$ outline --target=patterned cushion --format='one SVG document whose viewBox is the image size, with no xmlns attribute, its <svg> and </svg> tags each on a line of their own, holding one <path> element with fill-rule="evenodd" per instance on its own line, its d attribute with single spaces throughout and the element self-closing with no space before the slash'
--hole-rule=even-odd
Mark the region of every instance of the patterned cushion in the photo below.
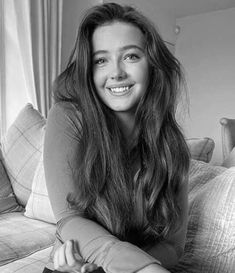
<svg viewBox="0 0 235 273">
<path fill-rule="evenodd" d="M 205 162 L 207 163 L 210 162 L 215 146 L 214 140 L 210 138 L 206 137 L 204 138 L 192 138 L 186 139 L 187 144 L 189 148 L 192 158 L 193 159 Z"/>
<path fill-rule="evenodd" d="M 45 125 L 46 121 L 40 114 L 37 110 L 35 110 L 31 104 L 27 104 L 21 111 L 13 123 L 8 130 L 2 141 L 2 149 L 4 164 L 13 188 L 15 194 L 18 202 L 22 205 L 25 206 L 28 200 L 29 196 L 31 192 L 31 188 L 35 171 L 38 164 L 41 153 L 43 142 L 43 138 L 45 129 Z"/>
<path fill-rule="evenodd" d="M 42 220 L 46 222 L 52 223 L 56 223 L 56 221 L 53 213 L 48 195 L 45 178 L 43 163 L 43 156 L 42 154 L 34 176 L 32 187 L 32 191 L 26 206 L 25 216 L 36 219 Z"/>
<path fill-rule="evenodd" d="M 32 219 L 25 217 L 22 212 L 10 212 L 12 213 L 1 214 L 0 217 L 0 266 L 30 255 L 35 252 L 50 246 L 54 244 L 55 238 L 55 233 L 56 227 L 55 225 Z M 2 272 L 1 267 L 0 272 Z"/>
<path fill-rule="evenodd" d="M 10 181 L 8 177 L 4 166 L 2 161 L 2 157 L 1 146 L 0 149 L 0 213 L 5 213 L 15 211 L 20 211 L 23 209 L 22 208 L 16 201 L 11 185 Z"/>
</svg>

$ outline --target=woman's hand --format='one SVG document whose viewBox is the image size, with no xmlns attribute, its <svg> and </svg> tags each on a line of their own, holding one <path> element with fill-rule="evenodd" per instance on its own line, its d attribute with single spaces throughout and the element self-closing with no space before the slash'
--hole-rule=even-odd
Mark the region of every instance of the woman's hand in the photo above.
<svg viewBox="0 0 235 273">
<path fill-rule="evenodd" d="M 57 249 L 54 255 L 54 268 L 58 271 L 73 273 L 80 273 L 91 272 L 98 268 L 95 264 L 87 263 L 83 260 L 79 253 L 77 244 L 74 240 L 69 240 L 64 243 L 61 247 Z"/>
</svg>

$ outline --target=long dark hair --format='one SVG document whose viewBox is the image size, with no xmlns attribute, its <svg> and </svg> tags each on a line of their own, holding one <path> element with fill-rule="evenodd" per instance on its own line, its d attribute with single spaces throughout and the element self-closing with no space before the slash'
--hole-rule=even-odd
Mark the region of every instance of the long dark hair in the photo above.
<svg viewBox="0 0 235 273">
<path fill-rule="evenodd" d="M 130 6 L 123 6 L 112 3 L 94 6 L 88 11 L 80 25 L 75 46 L 66 69 L 56 80 L 54 95 L 55 101 L 70 101 L 74 103 L 82 115 L 82 130 L 81 145 L 83 153 L 81 161 L 78 165 L 78 169 L 74 171 L 77 192 L 69 194 L 68 199 L 70 206 L 76 208 L 81 214 L 98 222 L 120 239 L 129 241 L 141 246 L 164 239 L 172 231 L 179 227 L 179 209 L 177 201 L 177 196 L 182 184 L 186 182 L 189 165 L 189 152 L 182 133 L 175 119 L 176 106 L 183 80 L 182 70 L 180 64 L 167 48 L 154 26 L 147 18 Z M 131 151 L 126 150 L 125 142 L 113 112 L 101 102 L 95 90 L 92 73 L 92 51 L 91 40 L 95 29 L 100 26 L 114 21 L 125 22 L 138 27 L 142 32 L 146 40 L 145 50 L 150 69 L 150 83 L 147 91 L 140 101 L 136 111 L 136 126 L 138 134 Z M 131 165 L 136 155 L 140 156 L 141 166 L 135 181 L 130 173 Z"/>
</svg>

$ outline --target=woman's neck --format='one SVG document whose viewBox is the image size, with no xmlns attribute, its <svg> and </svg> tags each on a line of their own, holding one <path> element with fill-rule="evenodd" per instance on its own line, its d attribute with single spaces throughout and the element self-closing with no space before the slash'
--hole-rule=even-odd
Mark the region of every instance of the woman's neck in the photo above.
<svg viewBox="0 0 235 273">
<path fill-rule="evenodd" d="M 135 137 L 136 132 L 135 127 L 135 117 L 134 113 L 118 112 L 116 114 L 120 128 L 128 144 L 131 144 Z"/>
</svg>

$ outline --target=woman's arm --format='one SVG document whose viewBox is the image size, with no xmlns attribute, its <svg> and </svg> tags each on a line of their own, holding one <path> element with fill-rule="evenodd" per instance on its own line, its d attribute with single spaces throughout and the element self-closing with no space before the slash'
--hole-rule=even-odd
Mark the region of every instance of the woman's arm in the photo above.
<svg viewBox="0 0 235 273">
<path fill-rule="evenodd" d="M 54 268 L 58 271 L 66 272 L 70 273 L 77 272 L 85 273 L 89 272 L 98 273 L 105 273 L 102 268 L 98 268 L 95 264 L 87 263 L 84 262 L 79 255 L 77 249 L 77 243 L 74 241 L 67 241 L 55 252 L 54 259 Z M 139 270 L 138 269 L 137 273 L 169 273 L 169 271 L 168 271 L 159 265 L 155 264 L 151 264 Z"/>
<path fill-rule="evenodd" d="M 171 268 L 178 263 L 179 258 L 182 256 L 184 249 L 187 229 L 188 217 L 188 181 L 185 181 L 182 186 L 180 191 L 178 195 L 178 202 L 180 209 L 180 220 L 181 224 L 179 229 L 174 233 L 168 237 L 167 241 L 161 242 L 150 248 L 145 249 L 147 253 L 148 253 L 158 260 L 161 261 L 162 265 L 166 268 Z"/>
<path fill-rule="evenodd" d="M 104 270 L 111 273 L 122 272 L 135 272 L 149 265 L 158 262 L 155 258 L 133 245 L 126 242 L 119 241 L 116 237 L 111 235 L 107 230 L 98 224 L 88 219 L 79 216 L 76 211 L 69 208 L 66 200 L 68 193 L 75 192 L 74 182 L 74 178 L 72 169 L 76 169 L 83 156 L 80 146 L 81 127 L 79 113 L 72 104 L 63 102 L 64 103 L 57 103 L 50 111 L 47 121 L 46 132 L 44 146 L 44 166 L 48 192 L 53 211 L 58 224 L 58 232 L 64 242 L 68 240 L 74 240 L 78 242 L 79 251 L 83 259 L 91 263 L 94 263 L 104 268 Z"/>
</svg>

